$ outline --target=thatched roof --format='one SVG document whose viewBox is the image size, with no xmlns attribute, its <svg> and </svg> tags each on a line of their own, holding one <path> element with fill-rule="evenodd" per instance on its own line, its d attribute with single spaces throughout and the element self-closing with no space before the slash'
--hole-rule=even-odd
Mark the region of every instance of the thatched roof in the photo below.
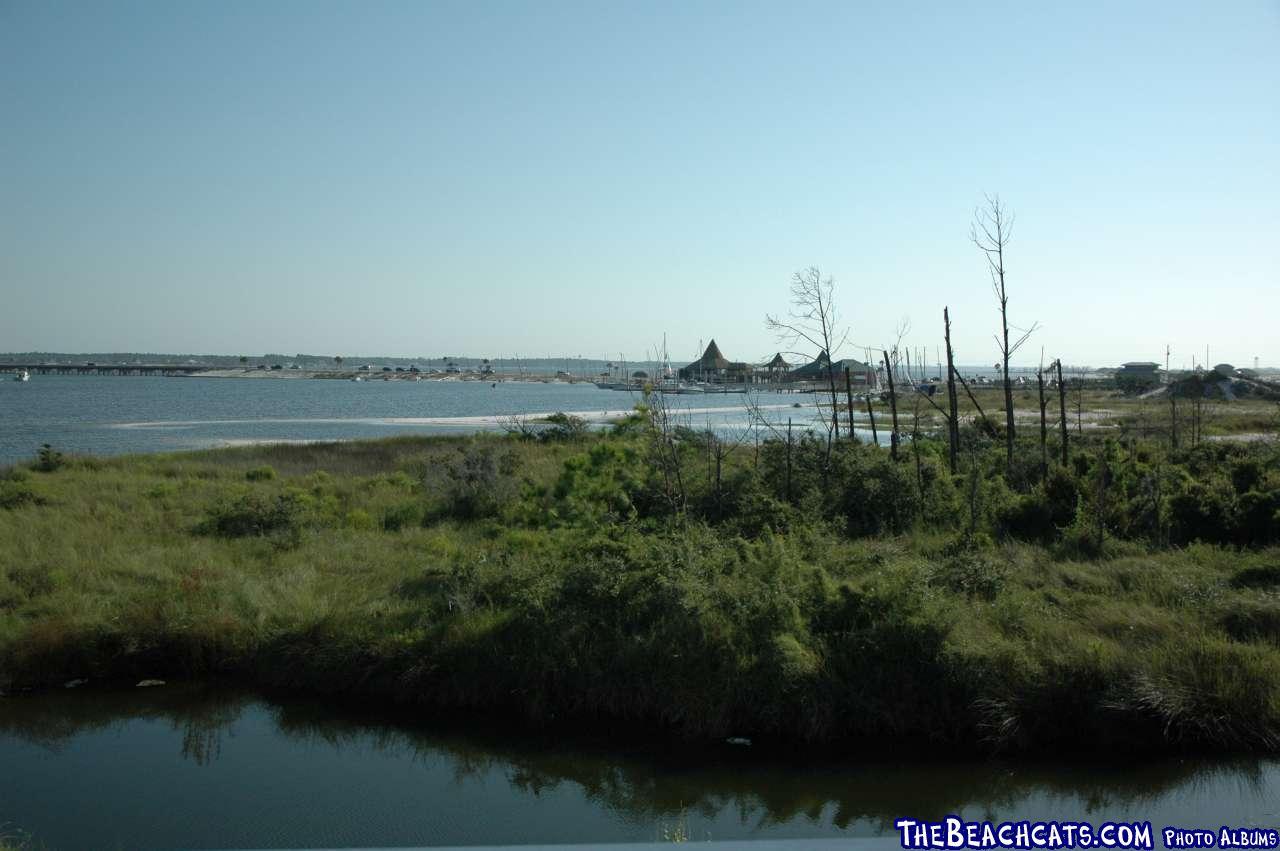
<svg viewBox="0 0 1280 851">
<path fill-rule="evenodd" d="M 727 369 L 730 363 L 720 351 L 714 339 L 712 339 L 701 358 L 689 364 L 684 370 L 693 371 L 702 370 L 706 371 Z"/>
</svg>

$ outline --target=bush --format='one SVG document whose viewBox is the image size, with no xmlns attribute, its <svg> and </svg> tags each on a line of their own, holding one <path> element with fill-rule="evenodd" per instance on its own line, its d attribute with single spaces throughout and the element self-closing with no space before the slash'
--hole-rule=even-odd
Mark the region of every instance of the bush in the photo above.
<svg viewBox="0 0 1280 851">
<path fill-rule="evenodd" d="M 22 481 L 0 481 L 0 509 L 9 510 L 20 508 L 27 505 L 44 505 L 47 501 L 34 491 L 30 485 Z"/>
<path fill-rule="evenodd" d="M 1055 539 L 1058 534 L 1058 530 L 1053 521 L 1052 509 L 1042 493 L 1038 491 L 1014 499 L 1012 503 L 1002 507 L 998 514 L 998 530 L 1001 535 L 1032 542 L 1048 543 Z"/>
<path fill-rule="evenodd" d="M 854 537 L 899 533 L 912 526 L 919 512 L 919 497 L 913 475 L 905 464 L 894 462 L 889 455 L 874 447 L 851 446 L 841 453 L 832 453 L 836 471 L 833 480 L 839 489 L 836 498 L 837 509 L 845 521 L 848 534 Z"/>
<path fill-rule="evenodd" d="M 269 465 L 259 466 L 246 471 L 245 477 L 249 482 L 268 481 L 276 478 L 276 471 Z"/>
<path fill-rule="evenodd" d="M 1237 504 L 1236 531 L 1236 540 L 1244 545 L 1261 546 L 1280 540 L 1280 525 L 1275 521 L 1280 513 L 1280 489 L 1267 492 L 1251 490 L 1239 497 Z"/>
<path fill-rule="evenodd" d="M 639 515 L 638 504 L 648 505 L 646 481 L 648 471 L 641 453 L 630 443 L 609 442 L 595 445 L 585 454 L 567 460 L 557 481 L 550 494 L 552 501 L 549 520 L 589 525 L 633 520 Z"/>
<path fill-rule="evenodd" d="M 423 521 L 424 513 L 423 506 L 415 500 L 392 506 L 385 511 L 382 518 L 382 530 L 391 532 L 398 531 L 404 528 L 420 525 Z"/>
<path fill-rule="evenodd" d="M 53 472 L 61 468 L 66 464 L 65 459 L 62 453 L 57 451 L 49 444 L 45 443 L 41 447 L 37 454 L 37 458 L 34 468 L 42 472 Z"/>
<path fill-rule="evenodd" d="M 584 418 L 558 412 L 547 417 L 546 422 L 549 427 L 543 429 L 538 432 L 538 439 L 545 441 L 571 442 L 582 439 L 589 431 L 587 422 Z"/>
<path fill-rule="evenodd" d="M 429 467 L 424 475 L 424 489 L 429 493 L 438 494 L 443 503 L 439 508 L 439 514 L 465 520 L 497 516 L 503 507 L 514 500 L 518 492 L 515 476 L 516 456 L 509 451 L 500 452 L 499 447 L 489 441 L 473 440 L 458 448 L 458 453 L 438 467 Z"/>
<path fill-rule="evenodd" d="M 301 523 L 301 508 L 297 496 L 288 493 L 272 497 L 253 492 L 215 506 L 201 525 L 202 531 L 222 537 L 233 538 L 274 535 L 291 535 L 299 532 Z"/>
<path fill-rule="evenodd" d="M 962 534 L 942 548 L 932 570 L 932 580 L 947 589 L 973 597 L 986 600 L 994 600 L 1003 589 L 1009 569 L 991 557 L 990 542 L 985 536 Z"/>
<path fill-rule="evenodd" d="M 1192 482 L 1185 491 L 1174 496 L 1169 502 L 1169 529 L 1170 541 L 1175 544 L 1185 544 L 1197 541 L 1220 543 L 1229 541 L 1233 527 L 1233 510 L 1231 494 L 1211 484 Z"/>
</svg>

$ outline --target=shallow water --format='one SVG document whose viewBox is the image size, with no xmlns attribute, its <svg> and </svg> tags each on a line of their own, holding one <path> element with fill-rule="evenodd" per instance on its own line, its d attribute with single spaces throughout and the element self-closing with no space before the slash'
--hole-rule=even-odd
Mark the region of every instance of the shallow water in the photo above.
<svg viewBox="0 0 1280 851">
<path fill-rule="evenodd" d="M 599 389 L 590 384 L 460 381 L 344 381 L 340 380 L 36 375 L 22 384 L 0 375 L 0 464 L 30 459 L 44 442 L 62 451 L 102 455 L 192 449 L 256 442 L 366 438 L 402 434 L 437 434 L 502 429 L 504 416 L 564 411 L 599 417 L 605 412 L 624 413 L 640 401 L 637 393 Z M 666 396 L 683 423 L 745 433 L 749 420 L 740 394 Z M 752 399 L 766 408 L 766 417 L 782 424 L 791 416 L 799 429 L 813 420 L 812 395 L 763 394 Z"/>
<path fill-rule="evenodd" d="M 99 690 L 88 688 L 0 700 L 0 832 L 24 831 L 53 849 L 395 846 L 653 841 L 680 827 L 693 839 L 857 837 L 890 834 L 896 817 L 939 819 L 946 814 L 993 819 L 1150 820 L 1157 831 L 1162 827 L 1275 826 L 1280 805 L 1280 765 L 1271 761 L 1171 760 L 1123 765 L 817 761 L 811 756 L 762 756 L 757 747 L 640 742 L 604 733 L 570 739 L 472 723 L 468 732 L 300 698 L 278 699 L 220 689 L 172 685 L 151 689 Z"/>
</svg>

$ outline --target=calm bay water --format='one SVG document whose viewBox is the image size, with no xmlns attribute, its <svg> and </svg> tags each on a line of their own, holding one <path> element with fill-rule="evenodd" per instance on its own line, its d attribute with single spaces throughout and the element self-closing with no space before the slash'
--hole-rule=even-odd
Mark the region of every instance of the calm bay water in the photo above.
<svg viewBox="0 0 1280 851">
<path fill-rule="evenodd" d="M 338 380 L 189 378 L 37 375 L 25 384 L 0 375 L 0 464 L 30 459 L 44 442 L 64 451 L 101 455 L 205 448 L 254 441 L 325 440 L 378 437 L 406 433 L 451 433 L 502 428 L 492 417 L 561 411 L 598 415 L 606 411 L 626 411 L 639 401 L 638 394 L 599 389 L 589 384 L 457 381 L 346 381 Z M 741 395 L 707 394 L 666 397 L 676 410 L 718 409 L 713 413 L 693 413 L 684 417 L 691 425 L 744 430 L 748 420 Z M 813 418 L 812 396 L 764 393 L 755 400 L 768 408 L 767 415 L 784 424 L 787 416 L 807 425 Z M 799 399 L 805 408 L 790 408 Z"/>
<path fill-rule="evenodd" d="M 0 833 L 23 831 L 54 849 L 397 846 L 652 841 L 680 826 L 694 839 L 857 837 L 891 834 L 897 817 L 1019 819 L 1150 820 L 1155 827 L 1275 826 L 1280 805 L 1280 764 L 1254 760 L 1218 763 L 1181 759 L 1132 765 L 1009 765 L 993 763 L 816 763 L 810 758 L 763 758 L 751 748 L 717 745 L 692 749 L 668 743 L 628 744 L 605 734 L 577 739 L 473 728 L 463 733 L 347 709 L 322 708 L 317 702 L 173 685 L 152 689 L 82 690 L 0 698 Z"/>
</svg>

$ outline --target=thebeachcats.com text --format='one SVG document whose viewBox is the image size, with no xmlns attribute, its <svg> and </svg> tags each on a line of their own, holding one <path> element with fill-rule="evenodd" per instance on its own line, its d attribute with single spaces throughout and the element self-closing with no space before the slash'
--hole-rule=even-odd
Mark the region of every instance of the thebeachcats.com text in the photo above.
<svg viewBox="0 0 1280 851">
<path fill-rule="evenodd" d="M 903 849 L 1052 849 L 1102 848 L 1107 849 L 1141 849 L 1148 851 L 1154 848 L 1153 830 L 1150 822 L 1107 822 L 1097 825 L 1085 822 L 1059 821 L 1019 821 L 1013 822 L 967 821 L 955 816 L 948 816 L 939 823 L 905 818 L 894 821 Z"/>
<path fill-rule="evenodd" d="M 1245 827 L 1235 828 L 1224 826 L 1217 830 L 1167 826 L 1156 835 L 1149 821 L 1092 823 L 1067 821 L 1016 821 L 1012 822 L 966 821 L 954 815 L 937 822 L 904 818 L 894 821 L 902 848 L 912 851 L 932 851 L 936 849 L 1090 849 L 1153 849 L 1157 835 L 1165 848 L 1276 849 L 1280 846 L 1280 831 L 1270 828 Z"/>
</svg>

